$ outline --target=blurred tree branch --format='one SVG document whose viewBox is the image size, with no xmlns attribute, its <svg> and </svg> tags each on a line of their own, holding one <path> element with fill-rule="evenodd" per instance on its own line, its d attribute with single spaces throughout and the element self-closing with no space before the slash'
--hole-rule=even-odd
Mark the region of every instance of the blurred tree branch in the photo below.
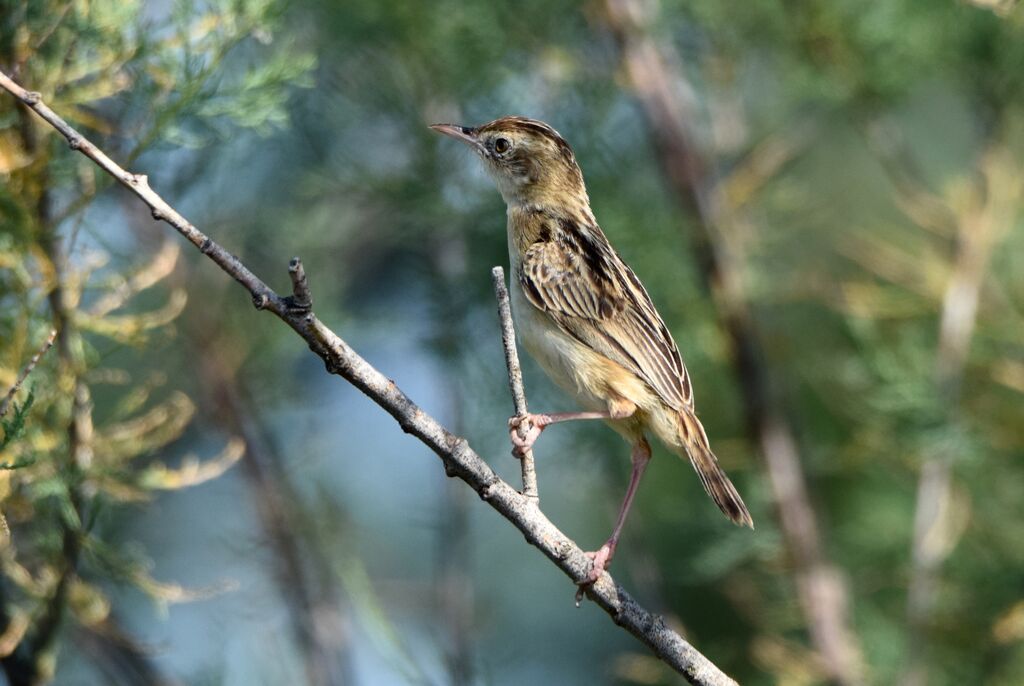
<svg viewBox="0 0 1024 686">
<path fill-rule="evenodd" d="M 294 330 L 324 362 L 328 372 L 342 376 L 393 416 L 404 431 L 413 435 L 438 455 L 448 475 L 462 479 L 488 504 L 523 533 L 526 538 L 578 585 L 587 578 L 591 565 L 588 556 L 541 512 L 534 500 L 523 495 L 497 476 L 464 439 L 450 432 L 408 398 L 395 383 L 376 370 L 312 313 L 306 276 L 297 257 L 288 266 L 293 288 L 292 295 L 281 297 L 234 256 L 191 224 L 148 185 L 147 176 L 127 172 L 48 107 L 38 93 L 27 91 L 0 72 L 0 86 L 37 113 L 67 139 L 70 146 L 92 160 L 149 206 L 154 218 L 168 223 L 249 292 L 257 309 L 270 311 Z M 676 632 L 638 603 L 605 572 L 585 593 L 618 624 L 648 646 L 656 655 L 694 684 L 718 686 L 735 683 Z"/>
<path fill-rule="evenodd" d="M 900 210 L 916 225 L 939 236 L 950 237 L 958 233 L 957 218 L 944 199 L 930 190 L 924 180 L 924 175 L 902 132 L 892 121 L 880 116 L 869 120 L 863 125 L 864 136 L 870 150 L 879 162 L 895 190 L 894 199 Z"/>
<path fill-rule="evenodd" d="M 307 683 L 313 686 L 339 685 L 352 682 L 344 632 L 340 630 L 336 595 L 318 571 L 326 565 L 315 546 L 307 545 L 302 524 L 301 497 L 295 488 L 274 443 L 259 420 L 259 414 L 236 370 L 223 340 L 201 341 L 199 331 L 191 331 L 188 338 L 198 351 L 195 356 L 200 362 L 202 384 L 211 413 L 230 434 L 240 436 L 246 444 L 246 459 L 242 461 L 241 468 L 251 490 L 253 503 L 266 539 L 272 547 L 277 568 L 274 577 L 289 613 L 289 619 L 296 643 L 303 656 Z M 217 331 L 212 321 L 209 326 L 196 327 L 206 331 Z"/>
<path fill-rule="evenodd" d="M 694 214 L 700 231 L 690 235 L 701 276 L 713 299 L 722 324 L 732 341 L 734 369 L 743 394 L 749 431 L 763 455 L 786 545 L 794 566 L 798 593 L 813 644 L 822 658 L 828 678 L 839 684 L 857 684 L 863 680 L 859 643 L 850 626 L 848 592 L 840 570 L 826 557 L 814 508 L 811 503 L 794 430 L 781 405 L 768 366 L 760 336 L 744 290 L 741 268 L 728 243 L 727 229 L 736 219 L 737 206 L 730 204 L 729 188 L 722 188 L 685 122 L 692 121 L 676 91 L 689 89 L 689 83 L 677 59 L 669 59 L 648 33 L 649 16 L 644 6 L 634 0 L 604 0 L 604 18 L 620 49 L 623 69 L 646 118 L 649 132 L 669 186 L 680 202 Z M 777 164 L 768 167 L 767 174 L 778 168 Z"/>
<path fill-rule="evenodd" d="M 436 637 L 447 671 L 449 686 L 469 686 L 477 681 L 477 636 L 475 628 L 475 591 L 471 573 L 473 540 L 470 523 L 471 494 L 459 483 L 445 478 L 439 485 L 439 521 L 436 530 L 436 563 L 431 593 L 436 603 L 435 612 L 443 629 Z M 466 430 L 467 390 L 472 398 L 475 394 L 457 366 L 471 343 L 466 330 L 468 312 L 465 285 L 468 277 L 466 237 L 457 230 L 433 236 L 425 251 L 431 264 L 429 297 L 434 311 L 432 340 L 447 368 L 437 386 L 448 408 L 449 427 L 461 435 Z M 418 117 L 413 125 L 420 126 Z"/>
<path fill-rule="evenodd" d="M 998 16 L 1003 17 L 1008 17 L 1014 10 L 1017 6 L 1020 0 L 965 0 L 976 6 L 990 10 Z"/>
<path fill-rule="evenodd" d="M 67 610 L 68 597 L 77 574 L 82 545 L 81 539 L 86 503 L 81 490 L 81 476 L 92 460 L 93 420 L 89 388 L 81 377 L 81 364 L 79 359 L 80 339 L 74 323 L 73 299 L 69 291 L 66 259 L 59 240 L 54 233 L 48 171 L 44 165 L 37 191 L 35 213 L 39 244 L 50 265 L 53 281 L 48 295 L 59 363 L 58 387 L 71 396 L 71 410 L 66 428 L 68 448 L 65 463 L 60 467 L 65 471 L 68 508 L 61 518 L 61 551 L 56 578 L 37 618 L 14 650 L 1 660 L 11 686 L 29 686 L 46 683 L 52 678 L 55 661 L 53 657 L 57 637 Z M 45 156 L 36 123 L 26 107 L 18 107 L 19 131 L 25 151 L 30 157 Z"/>
<path fill-rule="evenodd" d="M 179 391 L 146 407 L 164 382 L 158 372 L 136 385 L 129 369 L 115 367 L 110 358 L 127 360 L 152 331 L 174 335 L 167 325 L 185 307 L 185 290 L 172 290 L 167 305 L 152 311 L 132 311 L 173 268 L 180 245 L 175 240 L 129 278 L 118 271 L 122 257 L 97 240 L 86 210 L 108 178 L 85 159 L 60 153 L 52 132 L 21 101 L 0 102 L 0 284 L 3 380 L 13 379 L 45 318 L 56 331 L 55 350 L 33 374 L 33 392 L 2 425 L 25 427 L 15 441 L 5 441 L 0 496 L 13 530 L 0 546 L 0 662 L 10 684 L 43 684 L 59 674 L 58 659 L 66 624 L 93 628 L 111 611 L 106 588 L 90 584 L 90 578 L 133 584 L 151 596 L 176 603 L 190 594 L 151 579 L 137 553 L 120 554 L 101 539 L 108 530 L 105 504 L 144 501 L 154 490 L 183 488 L 219 474 L 242 455 L 241 441 L 231 440 L 222 457 L 202 464 L 187 457 L 180 469 L 170 469 L 150 456 L 182 435 L 195 406 Z M 263 130 L 284 118 L 283 83 L 298 85 L 313 56 L 286 47 L 264 51 L 269 57 L 255 69 L 224 66 L 249 45 L 268 43 L 281 15 L 275 0 L 210 7 L 188 1 L 154 10 L 138 3 L 101 0 L 80 5 L 54 0 L 13 4 L 0 13 L 0 65 L 39 88 L 65 111 L 99 131 L 124 131 L 140 124 L 133 157 L 162 139 L 200 136 L 222 121 Z M 124 393 L 108 393 L 105 386 L 127 386 Z M 82 227 L 89 238 L 76 242 Z M 93 395 L 103 404 L 94 412 Z"/>
<path fill-rule="evenodd" d="M 993 251 L 1018 212 L 1022 196 L 1019 167 L 1009 146 L 999 139 L 1002 134 L 1009 138 L 1009 123 L 994 127 L 977 162 L 975 176 L 944 194 L 933 192 L 902 130 L 892 120 L 873 112 L 860 126 L 868 148 L 877 159 L 893 187 L 894 202 L 915 227 L 934 235 L 951 248 L 952 255 L 924 260 L 918 255 L 909 256 L 918 273 L 905 280 L 930 286 L 920 294 L 935 302 L 939 312 L 938 335 L 931 381 L 941 414 L 934 418 L 950 428 L 959 437 L 966 430 L 961 392 L 972 338 L 976 331 L 980 301 Z M 906 621 L 907 648 L 900 683 L 909 686 L 929 684 L 929 635 L 938 593 L 940 569 L 955 547 L 964 528 L 957 523 L 953 470 L 964 443 L 949 438 L 925 455 L 918 478 L 911 545 L 911 572 L 907 590 Z M 941 263 L 935 271 L 945 276 L 945 283 L 932 283 L 923 273 L 936 262 Z M 892 281 L 896 275 L 860 259 L 860 263 L 885 280 Z"/>
<path fill-rule="evenodd" d="M 5 417 L 11 401 L 34 369 L 42 357 L 50 348 L 53 344 L 57 334 L 56 329 L 52 329 L 50 333 L 40 348 L 32 357 L 21 372 L 13 385 L 0 401 L 0 418 Z"/>
<path fill-rule="evenodd" d="M 114 617 L 110 616 L 95 625 L 79 627 L 74 633 L 74 640 L 80 650 L 91 657 L 92 661 L 106 677 L 110 686 L 181 686 L 180 682 L 168 676 L 154 663 L 148 646 L 142 644 L 124 630 Z"/>
<path fill-rule="evenodd" d="M 289 624 L 298 652 L 302 655 L 306 681 L 311 686 L 332 686 L 353 681 L 347 646 L 347 638 L 336 589 L 326 570 L 329 564 L 316 544 L 310 543 L 307 522 L 308 512 L 289 472 L 285 469 L 279 448 L 267 430 L 259 409 L 240 370 L 246 348 L 230 344 L 218 319 L 211 316 L 209 308 L 199 308 L 192 316 L 182 318 L 184 339 L 199 367 L 198 381 L 207 416 L 229 435 L 240 437 L 244 445 L 245 459 L 240 461 L 240 469 L 250 491 L 255 512 L 276 566 L 272 575 L 288 613 Z M 160 243 L 146 268 L 121 281 L 107 294 L 91 306 L 90 313 L 99 316 L 118 307 L 134 293 L 171 274 L 178 260 L 181 245 L 170 236 Z M 125 195 L 126 212 L 139 230 L 143 212 L 129 212 L 138 206 Z M 181 287 L 194 282 L 187 269 L 175 274 L 176 286 Z"/>
<path fill-rule="evenodd" d="M 993 140 L 982 155 L 978 166 L 979 180 L 972 185 L 961 207 L 945 206 L 955 225 L 954 247 L 951 268 L 942 298 L 934 370 L 935 393 L 943 409 L 942 420 L 955 431 L 964 431 L 960 393 L 971 343 L 976 327 L 980 300 L 991 256 L 1000 238 L 1011 224 L 1022 197 L 1019 166 L 1014 162 L 1012 153 Z M 907 602 L 907 624 L 908 646 L 902 683 L 911 686 L 927 685 L 930 660 L 927 653 L 929 627 L 938 589 L 940 566 L 953 550 L 960 535 L 954 516 L 953 470 L 959 446 L 955 443 L 939 447 L 925 459 L 919 476 L 913 526 L 912 563 Z M 897 196 L 906 195 L 905 187 L 896 183 Z"/>
</svg>

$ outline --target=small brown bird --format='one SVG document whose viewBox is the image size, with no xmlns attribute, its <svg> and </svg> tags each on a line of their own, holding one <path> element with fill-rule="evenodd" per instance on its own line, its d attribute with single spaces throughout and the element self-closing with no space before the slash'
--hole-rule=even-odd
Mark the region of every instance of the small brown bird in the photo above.
<svg viewBox="0 0 1024 686">
<path fill-rule="evenodd" d="M 736 489 L 720 467 L 695 412 L 690 379 L 674 341 L 639 279 L 613 249 L 592 214 L 582 174 L 569 145 L 553 128 L 537 120 L 508 116 L 474 128 L 440 123 L 430 128 L 466 143 L 479 155 L 507 204 L 513 314 L 524 346 L 553 380 L 589 411 L 528 415 L 524 428 L 517 417 L 510 420 L 510 434 L 518 452 L 529 448 L 546 425 L 576 419 L 604 419 L 633 445 L 631 478 L 613 533 L 598 551 L 587 554 L 594 560 L 589 582 L 595 581 L 612 559 L 639 482 L 652 454 L 644 433 L 650 431 L 679 456 L 687 454 L 706 492 L 734 523 L 753 527 L 751 516 Z"/>
</svg>

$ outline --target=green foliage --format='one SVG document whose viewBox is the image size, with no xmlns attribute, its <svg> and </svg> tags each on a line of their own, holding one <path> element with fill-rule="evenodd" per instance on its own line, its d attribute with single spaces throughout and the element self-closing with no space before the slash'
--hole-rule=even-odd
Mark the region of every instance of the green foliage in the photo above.
<svg viewBox="0 0 1024 686">
<path fill-rule="evenodd" d="M 177 446 L 196 412 L 192 401 L 172 384 L 145 371 L 145 349 L 171 341 L 188 296 L 183 288 L 169 285 L 181 247 L 170 241 L 158 247 L 107 234 L 111 217 L 88 212 L 110 181 L 27 110 L 5 95 L 0 101 L 0 371 L 12 380 L 31 351 L 27 343 L 48 320 L 60 332 L 57 346 L 32 373 L 32 390 L 3 420 L 0 447 L 0 503 L 5 515 L 0 587 L 0 630 L 13 657 L 2 664 L 6 670 L 24 670 L 39 684 L 52 676 L 59 626 L 43 618 L 69 614 L 86 628 L 109 621 L 109 582 L 128 583 L 163 604 L 198 597 L 182 587 L 156 581 L 136 559 L 118 572 L 97 553 L 125 544 L 115 537 L 117 505 L 149 501 L 157 491 L 182 489 L 219 476 L 242 456 L 244 445 L 231 437 L 220 454 L 202 462 Z M 34 0 L 8 6 L 0 15 L 0 68 L 34 91 L 84 134 L 126 164 L 166 143 L 204 145 L 222 133 L 246 127 L 265 135 L 286 125 L 289 89 L 302 86 L 315 62 L 310 53 L 274 36 L 280 21 L 280 4 L 260 0 L 179 2 L 168 12 L 143 2 Z"/>
<path fill-rule="evenodd" d="M 26 418 L 35 400 L 35 396 L 30 386 L 25 399 L 21 404 L 12 403 L 10 407 L 10 416 L 0 418 L 0 428 L 4 432 L 0 440 L 0 450 L 4 450 L 10 444 L 24 434 Z M 17 462 L 0 464 L 0 469 L 11 470 L 31 465 L 35 461 L 31 458 Z"/>
<path fill-rule="evenodd" d="M 670 193 L 597 2 L 490 2 L 178 2 L 164 11 L 140 2 L 61 3 L 37 0 L 0 14 L 0 62 L 125 163 L 138 162 L 164 194 L 269 282 L 284 287 L 287 257 L 303 256 L 319 315 L 472 441 L 510 479 L 514 473 L 502 427 L 508 408 L 487 271 L 507 258 L 503 203 L 466 154 L 426 129 L 435 120 L 474 124 L 511 112 L 548 119 L 577 150 L 599 222 L 645 283 L 683 351 L 712 444 L 755 510 L 755 535 L 726 528 L 685 464 L 658 453 L 613 571 L 660 611 L 682 622 L 697 645 L 744 684 L 821 683 L 762 463 L 746 432 L 730 347 L 689 251 L 694 222 Z M 691 82 L 672 90 L 696 103 L 691 124 L 717 175 L 731 221 L 722 230 L 767 352 L 773 381 L 795 426 L 827 553 L 844 570 L 851 587 L 851 611 L 871 683 L 898 683 L 905 665 L 913 520 L 921 465 L 939 454 L 952 463 L 952 492 L 935 543 L 944 556 L 932 619 L 924 629 L 935 683 L 1024 683 L 1023 543 L 1014 524 L 1021 494 L 1024 261 L 1019 160 L 1024 159 L 1024 14 L 996 14 L 969 2 L 817 0 L 677 1 L 643 4 L 647 30 Z M 403 602 L 437 594 L 435 570 L 408 569 L 433 556 L 432 503 L 410 505 L 375 483 L 397 479 L 373 471 L 391 450 L 412 461 L 410 444 L 387 445 L 387 429 L 357 438 L 337 433 L 342 418 L 365 411 L 345 388 L 333 395 L 290 332 L 258 319 L 222 273 L 125 237 L 124 221 L 145 235 L 103 176 L 43 129 L 35 152 L 21 138 L 22 115 L 5 98 L 0 106 L 0 370 L 9 377 L 46 321 L 54 276 L 38 202 L 49 191 L 52 227 L 71 256 L 66 274 L 77 329 L 70 360 L 47 359 L 34 378 L 35 406 L 21 405 L 4 425 L 7 490 L 0 500 L 33 578 L 51 579 L 63 546 L 56 523 L 82 527 L 71 495 L 79 484 L 93 489 L 83 575 L 106 595 L 109 580 L 131 584 L 164 602 L 189 596 L 183 587 L 157 582 L 145 555 L 123 546 L 123 505 L 214 477 L 239 459 L 241 445 L 230 441 L 216 458 L 168 464 L 182 437 L 220 447 L 229 432 L 189 398 L 208 381 L 196 362 L 213 336 L 255 395 L 256 423 L 289 449 L 299 493 L 317 491 L 327 503 L 303 502 L 316 543 L 333 563 L 315 572 L 351 596 L 353 623 L 408 682 L 432 670 L 430 648 L 447 655 L 449 629 L 432 608 Z M 500 681 L 674 683 L 589 619 L 558 614 L 568 593 L 561 579 L 528 577 L 531 552 L 500 537 L 501 523 L 484 516 L 468 536 L 480 550 L 459 576 L 479 602 L 469 626 L 481 671 Z M 591 426 L 553 429 L 538 446 L 545 509 L 586 547 L 600 541 L 624 484 L 624 445 L 608 431 Z M 957 392 L 951 393 L 936 370 L 942 313 L 959 245 L 982 229 L 992 231 L 977 315 Z M 95 434 L 91 468 L 69 469 L 72 377 L 89 386 Z M 531 408 L 569 410 L 526 359 Z M 525 617 L 529 672 L 505 658 L 511 625 Z M 194 534 L 197 520 L 164 520 L 162 509 L 152 548 Z M 194 501 L 204 528 L 219 530 L 219 496 Z M 37 609 L 39 589 L 22 578 L 13 603 Z M 337 532 L 338 509 L 351 503 L 352 532 Z M 270 566 L 263 557 L 250 556 L 241 578 Z M 264 632 L 248 615 L 234 629 Z M 251 660 L 261 670 L 277 660 L 261 653 Z M 455 537 L 438 524 L 439 549 Z M 90 613 L 104 605 L 83 592 Z M 320 463 L 347 466 L 340 478 Z"/>
<path fill-rule="evenodd" d="M 1019 336 L 1020 279 L 1009 258 L 1021 249 L 1020 206 L 1006 186 L 1014 167 L 997 170 L 986 161 L 993 151 L 1020 159 L 1021 141 L 1013 125 L 1023 104 L 1020 13 L 1004 19 L 965 3 L 878 2 L 782 2 L 767 0 L 734 5 L 715 2 L 664 3 L 648 30 L 681 58 L 703 117 L 693 123 L 727 186 L 743 198 L 726 239 L 742 264 L 743 283 L 768 346 L 769 364 L 796 425 L 828 552 L 850 578 L 854 617 L 872 682 L 895 683 L 901 677 L 907 646 L 906 603 L 917 476 L 924 460 L 952 454 L 956 483 L 941 543 L 949 553 L 930 637 L 942 646 L 933 657 L 936 680 L 984 682 L 985 666 L 975 647 L 1018 596 L 1013 562 L 1022 546 L 1003 539 L 985 558 L 1000 582 L 987 582 L 971 541 L 994 536 L 1014 504 L 992 482 L 1013 473 L 1024 444 L 1020 429 Z M 474 124 L 507 113 L 546 118 L 568 137 L 581 161 L 599 222 L 644 281 L 674 331 L 694 378 L 697 402 L 723 460 L 758 506 L 756 543 L 720 530 L 685 467 L 640 488 L 649 508 L 641 533 L 665 580 L 658 587 L 710 654 L 734 656 L 724 666 L 744 684 L 798 680 L 792 665 L 809 663 L 783 540 L 773 523 L 758 447 L 746 444 L 728 346 L 687 253 L 690 222 L 667 195 L 634 102 L 608 84 L 623 77 L 597 11 L 556 3 L 512 9 L 504 4 L 353 3 L 296 19 L 322 46 L 317 88 L 299 96 L 300 130 L 283 144 L 282 169 L 267 180 L 265 202 L 244 221 L 250 257 L 273 274 L 275 254 L 303 253 L 322 315 L 347 330 L 406 338 L 409 308 L 419 313 L 448 374 L 456 369 L 467 430 L 486 442 L 508 399 L 479 347 L 487 346 L 491 300 L 485 270 L 506 258 L 502 203 L 462 151 L 434 140 L 422 125 L 435 120 Z M 944 207 L 954 226 L 975 226 L 987 198 L 1006 205 L 956 411 L 936 383 L 936 345 L 957 236 L 923 224 L 898 182 L 905 145 L 923 195 Z M 598 453 L 622 454 L 621 445 L 590 426 L 571 433 L 573 473 L 594 471 Z M 527 378 L 532 407 L 563 407 L 563 399 L 545 396 L 545 381 Z M 760 146 L 795 141 L 777 166 L 763 171 Z M 549 508 L 587 487 L 570 478 L 545 497 Z M 957 635 L 954 627 L 977 601 L 973 641 Z M 880 121 L 900 132 L 893 143 L 871 139 Z M 623 482 L 618 469 L 608 493 L 587 495 L 615 502 Z M 808 666 L 805 683 L 822 678 Z"/>
</svg>

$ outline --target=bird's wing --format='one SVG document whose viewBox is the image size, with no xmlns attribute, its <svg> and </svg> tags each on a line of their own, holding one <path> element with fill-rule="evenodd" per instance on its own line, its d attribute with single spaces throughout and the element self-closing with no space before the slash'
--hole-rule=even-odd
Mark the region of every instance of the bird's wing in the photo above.
<svg viewBox="0 0 1024 686">
<path fill-rule="evenodd" d="M 679 409 L 692 406 L 692 393 L 689 378 L 674 341 L 639 280 L 615 252 L 598 229 L 562 236 L 562 240 L 539 241 L 529 247 L 522 259 L 518 276 L 528 300 L 535 306 L 550 315 L 561 329 L 593 350 L 630 370 L 645 380 L 666 403 Z"/>
</svg>

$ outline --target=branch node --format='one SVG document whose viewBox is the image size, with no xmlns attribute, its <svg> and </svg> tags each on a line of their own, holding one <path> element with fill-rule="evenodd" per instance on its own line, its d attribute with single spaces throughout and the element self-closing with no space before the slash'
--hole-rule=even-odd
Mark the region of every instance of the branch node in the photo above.
<svg viewBox="0 0 1024 686">
<path fill-rule="evenodd" d="M 252 300 L 254 307 L 258 310 L 262 310 L 266 308 L 269 303 L 269 299 L 266 293 L 259 293 L 253 295 Z"/>
<path fill-rule="evenodd" d="M 161 211 L 154 207 L 151 211 L 151 215 L 154 220 L 159 221 L 163 220 L 166 218 L 165 214 Z"/>
<path fill-rule="evenodd" d="M 199 248 L 202 254 L 208 255 L 212 252 L 213 248 L 213 242 L 209 237 L 204 238 Z"/>
<path fill-rule="evenodd" d="M 425 414 L 421 408 L 415 406 L 415 408 L 410 415 L 405 415 L 399 420 L 399 424 L 404 433 L 410 434 L 414 432 L 416 424 L 422 422 Z M 395 385 L 393 380 L 389 382 L 393 386 Z"/>
<path fill-rule="evenodd" d="M 23 102 L 28 105 L 33 107 L 38 104 L 42 98 L 41 93 L 34 91 L 25 91 L 25 92 L 22 98 Z"/>
<path fill-rule="evenodd" d="M 303 266 L 299 257 L 293 257 L 289 263 L 288 269 L 293 288 L 293 294 L 284 298 L 285 303 L 289 310 L 295 314 L 310 313 L 312 306 L 312 298 Z"/>
<path fill-rule="evenodd" d="M 609 613 L 612 620 L 617 626 L 624 626 L 623 616 L 624 614 L 621 607 L 616 607 Z M 655 625 L 654 627 L 649 627 L 648 630 L 651 633 L 659 633 L 659 626 Z M 663 621 L 660 624 L 661 627 L 665 626 Z"/>
<path fill-rule="evenodd" d="M 132 185 L 137 186 L 148 186 L 148 179 L 147 175 L 143 174 L 130 174 L 130 181 Z"/>
<path fill-rule="evenodd" d="M 69 138 L 68 141 L 69 148 L 72 150 L 78 150 L 82 147 L 83 141 L 83 137 L 75 135 Z"/>
</svg>

